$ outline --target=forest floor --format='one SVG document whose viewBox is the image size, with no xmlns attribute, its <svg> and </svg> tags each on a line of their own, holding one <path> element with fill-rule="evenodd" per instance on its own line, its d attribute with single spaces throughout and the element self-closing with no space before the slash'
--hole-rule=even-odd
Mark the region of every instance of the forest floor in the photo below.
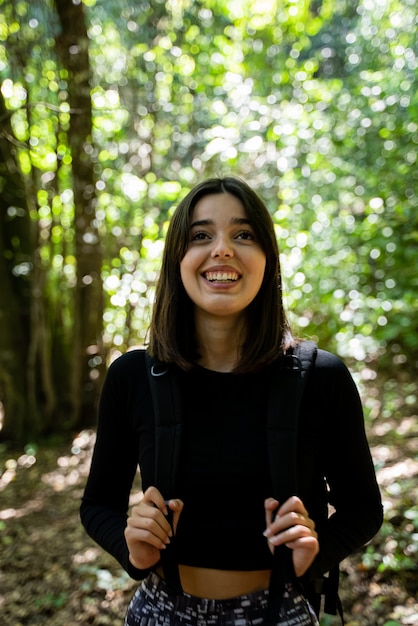
<svg viewBox="0 0 418 626">
<path fill-rule="evenodd" d="M 94 431 L 83 431 L 68 445 L 26 446 L 25 451 L 11 451 L 0 447 L 0 626 L 46 625 L 53 626 L 71 626 L 75 624 L 122 626 L 124 613 L 136 586 L 112 558 L 95 545 L 80 526 L 78 515 L 79 503 L 88 470 L 94 438 Z M 343 562 L 340 590 L 347 626 L 375 626 L 418 625 L 418 434 L 416 417 L 412 416 L 391 425 L 377 425 L 370 434 L 372 453 L 378 469 L 378 478 L 385 506 L 385 524 L 367 548 Z M 332 626 L 341 622 L 327 616 L 321 622 L 322 626 Z"/>
</svg>

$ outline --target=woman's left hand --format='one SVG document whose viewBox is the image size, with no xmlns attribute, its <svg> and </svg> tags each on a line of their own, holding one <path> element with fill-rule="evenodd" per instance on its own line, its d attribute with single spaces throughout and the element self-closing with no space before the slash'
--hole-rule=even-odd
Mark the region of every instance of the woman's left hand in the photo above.
<svg viewBox="0 0 418 626">
<path fill-rule="evenodd" d="M 268 539 L 269 545 L 272 552 L 276 546 L 284 544 L 293 551 L 293 563 L 296 576 L 300 577 L 308 570 L 319 550 L 318 536 L 315 530 L 315 523 L 310 517 L 302 501 L 296 496 L 292 496 L 280 506 L 278 501 L 272 497 L 265 500 L 266 527 L 264 534 Z"/>
</svg>

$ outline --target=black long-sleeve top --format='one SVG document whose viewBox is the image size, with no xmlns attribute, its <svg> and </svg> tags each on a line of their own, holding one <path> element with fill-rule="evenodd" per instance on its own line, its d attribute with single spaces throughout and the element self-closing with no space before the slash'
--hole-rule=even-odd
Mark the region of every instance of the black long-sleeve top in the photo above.
<svg viewBox="0 0 418 626">
<path fill-rule="evenodd" d="M 184 431 L 178 492 L 169 497 L 180 497 L 185 503 L 177 530 L 176 547 L 179 562 L 186 565 L 229 570 L 257 570 L 270 568 L 272 557 L 263 534 L 265 527 L 264 499 L 272 495 L 267 452 L 266 418 L 269 389 L 272 382 L 272 367 L 255 374 L 220 373 L 197 367 L 189 372 L 179 371 L 184 413 Z M 316 525 L 320 550 L 308 573 L 308 579 L 319 577 L 373 537 L 382 523 L 381 499 L 365 434 L 362 407 L 353 379 L 341 359 L 319 349 L 315 365 L 307 384 L 299 422 L 298 463 L 299 494 Z M 148 572 L 136 568 L 130 563 L 124 535 L 130 492 L 139 461 L 143 490 L 154 484 L 155 440 L 152 401 L 145 367 L 144 350 L 133 350 L 120 357 L 110 365 L 102 393 L 96 441 L 91 468 L 81 505 L 81 520 L 91 537 L 118 560 L 131 577 L 140 581 Z M 325 477 L 333 512 L 329 518 L 325 516 L 322 501 Z"/>
</svg>

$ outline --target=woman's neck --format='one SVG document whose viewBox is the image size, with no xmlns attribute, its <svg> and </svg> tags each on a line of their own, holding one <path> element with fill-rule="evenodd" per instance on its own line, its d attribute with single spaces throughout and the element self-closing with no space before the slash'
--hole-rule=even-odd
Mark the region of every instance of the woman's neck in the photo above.
<svg viewBox="0 0 418 626">
<path fill-rule="evenodd" d="M 207 320 L 196 319 L 196 336 L 199 355 L 200 353 L 199 365 L 212 370 L 222 372 L 230 372 L 236 367 L 239 361 L 243 337 L 243 321 L 235 318 L 232 320 L 217 319 Z"/>
</svg>

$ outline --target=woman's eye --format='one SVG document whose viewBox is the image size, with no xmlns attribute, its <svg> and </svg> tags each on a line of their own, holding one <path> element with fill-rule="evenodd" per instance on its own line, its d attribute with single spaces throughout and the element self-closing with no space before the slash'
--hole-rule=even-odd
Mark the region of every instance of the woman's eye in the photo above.
<svg viewBox="0 0 418 626">
<path fill-rule="evenodd" d="M 207 234 L 203 232 L 197 232 L 192 234 L 191 239 L 192 241 L 196 241 L 203 240 L 207 238 Z"/>
<path fill-rule="evenodd" d="M 249 240 L 254 240 L 255 238 L 252 232 L 248 231 L 243 231 L 239 233 L 237 237 L 238 239 Z"/>
</svg>

